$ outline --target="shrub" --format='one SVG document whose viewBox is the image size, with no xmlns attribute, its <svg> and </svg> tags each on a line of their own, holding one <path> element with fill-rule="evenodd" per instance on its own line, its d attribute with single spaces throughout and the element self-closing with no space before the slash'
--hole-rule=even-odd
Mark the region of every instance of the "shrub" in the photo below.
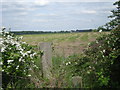
<svg viewBox="0 0 120 90">
<path fill-rule="evenodd" d="M 7 32 L 5 32 L 5 28 L 2 28 L 1 32 L 2 36 L 2 41 L 0 42 L 2 46 L 1 49 L 2 56 L 2 60 L 0 62 L 2 66 L 2 75 L 3 83 L 2 81 L 3 88 L 14 88 L 18 87 L 21 88 L 21 87 L 25 88 L 26 87 L 24 81 L 25 83 L 25 80 L 29 81 L 28 77 L 30 76 L 29 73 L 28 73 L 31 68 L 30 69 L 30 65 L 35 66 L 33 67 L 38 67 L 35 64 L 34 60 L 35 60 L 37 54 L 38 53 L 34 52 L 33 48 L 26 43 L 21 41 L 21 37 L 18 37 L 11 33 Z"/>
<path fill-rule="evenodd" d="M 82 57 L 76 58 L 71 58 L 70 57 L 71 61 L 70 63 L 74 63 L 70 65 L 67 66 L 69 67 L 73 66 L 71 67 L 76 69 L 72 69 L 72 73 L 75 74 L 79 75 L 83 77 L 84 87 L 92 87 L 90 88 L 97 87 L 106 87 L 119 88 L 120 86 L 120 71 L 119 73 L 120 65 L 120 32 L 120 26 L 118 26 L 118 27 L 111 31 L 111 33 L 107 35 L 104 35 L 100 37 L 95 41 L 90 44 L 88 49 L 86 50 L 85 51 Z"/>
</svg>

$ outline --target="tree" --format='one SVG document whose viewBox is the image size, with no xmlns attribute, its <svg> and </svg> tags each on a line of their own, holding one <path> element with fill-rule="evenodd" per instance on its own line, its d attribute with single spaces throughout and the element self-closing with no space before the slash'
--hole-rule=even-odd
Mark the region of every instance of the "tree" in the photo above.
<svg viewBox="0 0 120 90">
<path fill-rule="evenodd" d="M 112 10 L 111 13 L 112 11 L 112 15 L 108 16 L 108 18 L 112 18 L 112 20 L 104 25 L 98 28 L 98 30 L 101 29 L 105 31 L 109 31 L 113 29 L 120 24 L 120 0 L 116 1 L 113 5 L 116 5 L 116 10 Z"/>
</svg>

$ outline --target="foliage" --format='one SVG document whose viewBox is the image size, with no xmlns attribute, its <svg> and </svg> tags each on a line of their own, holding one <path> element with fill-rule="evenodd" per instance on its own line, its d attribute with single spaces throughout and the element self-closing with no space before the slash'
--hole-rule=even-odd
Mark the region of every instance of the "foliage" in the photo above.
<svg viewBox="0 0 120 90">
<path fill-rule="evenodd" d="M 37 53 L 35 52 L 34 52 L 33 48 L 26 43 L 21 41 L 22 38 L 21 37 L 17 37 L 13 34 L 8 32 L 5 32 L 5 28 L 2 28 L 1 32 L 2 36 L 2 41 L 0 42 L 2 46 L 1 49 L 2 56 L 2 60 L 0 62 L 2 66 L 2 72 L 3 84 L 3 88 L 8 88 L 6 87 L 11 88 L 9 87 L 14 88 L 16 88 L 16 86 L 21 87 L 20 84 L 21 84 L 23 88 L 27 87 L 22 83 L 24 79 L 24 83 L 25 81 L 25 80 L 29 81 L 28 77 L 32 75 L 28 75 L 30 74 L 28 73 L 31 68 L 30 67 L 31 65 L 36 68 L 38 67 L 36 66 L 34 61 L 36 58 Z"/>
<path fill-rule="evenodd" d="M 100 37 L 95 41 L 90 44 L 88 49 L 86 50 L 82 56 L 83 57 L 77 57 L 79 56 L 72 58 L 74 57 L 70 57 L 69 64 L 67 61 L 68 68 L 71 69 L 72 72 L 71 73 L 75 75 L 79 75 L 83 77 L 84 87 L 90 87 L 88 88 L 99 87 L 105 87 L 120 88 L 120 71 L 119 73 L 120 65 L 120 44 L 119 46 L 120 40 L 120 26 L 118 26 L 118 27 L 111 31 L 111 33 L 107 35 L 104 35 Z"/>
<path fill-rule="evenodd" d="M 116 9 L 111 11 L 112 13 L 112 15 L 108 16 L 108 18 L 112 18 L 112 20 L 104 25 L 99 27 L 98 30 L 108 31 L 113 29 L 118 25 L 120 24 L 120 0 L 116 1 L 113 5 L 116 5 Z"/>
</svg>

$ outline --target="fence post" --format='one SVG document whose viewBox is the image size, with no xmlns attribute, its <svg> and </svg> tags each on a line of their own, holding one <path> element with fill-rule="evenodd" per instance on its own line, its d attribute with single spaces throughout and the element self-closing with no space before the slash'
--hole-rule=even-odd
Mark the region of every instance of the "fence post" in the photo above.
<svg viewBox="0 0 120 90">
<path fill-rule="evenodd" d="M 78 76 L 74 76 L 73 78 L 72 76 L 72 84 L 74 88 L 82 88 L 83 87 L 82 82 L 82 77 Z"/>
<path fill-rule="evenodd" d="M 51 79 L 52 77 L 51 68 L 52 70 L 52 52 L 51 43 L 47 42 L 43 42 L 45 43 L 41 43 L 39 44 L 39 48 L 42 52 L 43 50 L 42 58 L 41 56 L 42 60 L 41 62 L 42 64 L 42 73 L 44 78 Z"/>
</svg>

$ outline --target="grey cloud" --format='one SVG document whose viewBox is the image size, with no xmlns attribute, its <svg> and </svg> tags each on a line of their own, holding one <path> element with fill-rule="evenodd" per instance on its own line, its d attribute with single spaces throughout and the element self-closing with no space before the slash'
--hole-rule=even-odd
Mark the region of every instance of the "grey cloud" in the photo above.
<svg viewBox="0 0 120 90">
<path fill-rule="evenodd" d="M 113 9 L 112 7 L 112 3 L 100 3 L 96 2 L 92 3 L 78 2 L 52 2 L 49 4 L 45 6 L 36 5 L 36 4 L 30 2 L 26 3 L 18 3 L 12 2 L 8 4 L 6 3 L 4 3 L 3 8 L 4 8 L 3 13 L 4 13 L 3 20 L 4 20 L 3 24 L 7 26 L 11 26 L 15 28 L 13 29 L 61 29 L 82 28 L 86 27 L 87 28 L 91 27 L 96 27 L 103 24 L 104 23 L 108 21 L 107 17 L 109 14 L 109 10 Z M 13 26 L 18 25 L 15 27 Z M 94 23 L 91 23 L 92 22 Z"/>
</svg>

